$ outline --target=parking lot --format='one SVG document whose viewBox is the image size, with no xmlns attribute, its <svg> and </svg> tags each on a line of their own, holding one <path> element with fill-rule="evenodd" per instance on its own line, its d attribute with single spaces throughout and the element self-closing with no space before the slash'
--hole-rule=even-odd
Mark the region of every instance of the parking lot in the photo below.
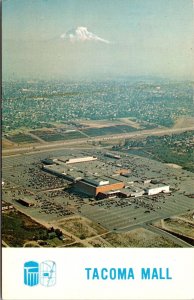
<svg viewBox="0 0 194 300">
<path fill-rule="evenodd" d="M 175 169 L 158 162 L 140 157 L 122 154 L 122 158 L 118 161 L 105 156 L 105 150 L 83 150 L 85 155 L 96 155 L 100 161 L 106 163 L 106 167 L 104 172 L 110 172 L 119 164 L 123 168 L 127 168 L 131 173 L 131 177 L 141 180 L 154 179 L 160 180 L 164 183 L 170 185 L 171 194 L 161 194 L 153 196 L 145 196 L 134 198 L 117 198 L 100 200 L 96 201 L 90 197 L 73 193 L 69 188 L 69 181 L 44 172 L 41 168 L 41 160 L 46 158 L 67 155 L 79 155 L 82 151 L 64 150 L 49 151 L 3 158 L 3 169 L 2 176 L 5 183 L 3 190 L 3 200 L 7 201 L 13 204 L 21 210 L 38 220 L 47 222 L 56 221 L 76 215 L 82 215 L 108 229 L 109 230 L 129 230 L 134 226 L 180 214 L 194 209 L 194 199 L 187 196 L 194 193 L 193 186 L 194 174 L 180 169 Z M 24 207 L 15 200 L 26 196 L 31 196 L 36 202 L 36 206 L 32 207 Z M 130 180 L 130 178 L 125 178 L 126 182 Z"/>
<path fill-rule="evenodd" d="M 102 225 L 110 230 L 117 230 L 122 229 L 127 231 L 128 230 L 135 225 L 153 221 L 159 219 L 165 218 L 185 212 L 194 208 L 194 200 L 176 193 L 172 195 L 164 195 L 157 197 L 157 200 L 150 198 L 141 197 L 133 199 L 120 199 L 105 200 L 100 203 L 96 203 L 95 205 L 87 205 L 83 206 L 81 210 L 82 214 Z M 146 204 L 153 207 L 151 210 L 144 206 Z"/>
</svg>

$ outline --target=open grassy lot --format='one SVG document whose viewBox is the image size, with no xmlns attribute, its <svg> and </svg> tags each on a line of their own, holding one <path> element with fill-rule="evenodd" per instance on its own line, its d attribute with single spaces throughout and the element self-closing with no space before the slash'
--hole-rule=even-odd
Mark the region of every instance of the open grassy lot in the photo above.
<svg viewBox="0 0 194 300">
<path fill-rule="evenodd" d="M 89 136 L 93 137 L 97 136 L 113 134 L 121 134 L 123 131 L 118 128 L 120 127 L 115 126 L 111 126 L 109 127 L 93 128 L 84 129 L 83 132 Z"/>
<path fill-rule="evenodd" d="M 91 221 L 81 217 L 76 217 L 72 218 L 69 218 L 62 221 L 57 222 L 56 224 L 62 228 L 73 234 L 83 240 L 89 237 L 90 237 L 107 232 L 103 227 Z"/>
<path fill-rule="evenodd" d="M 164 220 L 163 224 L 163 228 L 170 231 L 193 238 L 194 240 L 194 222 L 185 220 L 186 219 L 179 217 L 181 218 L 178 217 L 174 218 L 170 218 L 166 220 Z M 161 225 L 160 227 L 162 227 Z"/>
<path fill-rule="evenodd" d="M 191 212 L 184 214 L 180 215 L 181 218 L 183 218 L 188 221 L 192 221 L 194 224 L 194 211 L 191 211 Z"/>
</svg>

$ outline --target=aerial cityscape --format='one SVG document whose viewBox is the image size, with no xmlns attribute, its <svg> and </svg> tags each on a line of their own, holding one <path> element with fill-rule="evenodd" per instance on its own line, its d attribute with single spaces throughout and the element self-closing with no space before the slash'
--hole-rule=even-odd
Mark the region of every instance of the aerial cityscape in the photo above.
<svg viewBox="0 0 194 300">
<path fill-rule="evenodd" d="M 105 247 L 109 248 L 120 247 L 173 247 L 194 247 L 194 114 L 192 44 L 192 1 L 142 0 L 91 1 L 83 0 L 56 0 L 55 6 L 51 0 L 28 1 L 18 0 L 14 1 L 3 1 L 3 66 L 2 101 L 2 247 Z M 171 14 L 175 7 L 179 14 Z"/>
</svg>

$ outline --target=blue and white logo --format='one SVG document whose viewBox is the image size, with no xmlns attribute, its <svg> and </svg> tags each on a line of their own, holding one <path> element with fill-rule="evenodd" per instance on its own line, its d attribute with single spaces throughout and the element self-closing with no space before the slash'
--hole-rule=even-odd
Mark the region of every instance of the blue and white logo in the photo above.
<svg viewBox="0 0 194 300">
<path fill-rule="evenodd" d="M 49 287 L 54 286 L 56 283 L 56 263 L 52 261 L 45 261 L 39 264 L 39 263 L 33 261 L 29 261 L 25 263 L 24 264 L 24 284 L 28 286 L 35 286 L 39 284 L 39 283 L 44 286 Z"/>
</svg>

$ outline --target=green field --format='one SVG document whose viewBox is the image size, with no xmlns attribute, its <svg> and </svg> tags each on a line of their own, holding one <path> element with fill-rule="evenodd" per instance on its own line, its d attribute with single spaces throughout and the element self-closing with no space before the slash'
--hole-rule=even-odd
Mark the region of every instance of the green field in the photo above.
<svg viewBox="0 0 194 300">
<path fill-rule="evenodd" d="M 47 142 L 57 141 L 64 140 L 64 141 L 67 140 L 83 138 L 86 137 L 78 131 L 74 131 L 65 133 L 60 133 L 53 131 L 47 131 L 37 130 L 35 131 L 31 131 L 31 133 L 32 133 L 43 140 Z"/>
<path fill-rule="evenodd" d="M 92 128 L 84 129 L 83 132 L 89 136 L 98 136 L 105 135 L 120 134 L 125 132 L 129 132 L 136 131 L 137 129 L 130 126 L 124 125 L 115 125 L 117 126 L 113 126 L 98 128 Z"/>
<path fill-rule="evenodd" d="M 34 143 L 39 142 L 36 139 L 29 135 L 21 133 L 17 133 L 19 134 L 9 135 L 7 135 L 6 138 L 12 142 L 17 143 Z"/>
<path fill-rule="evenodd" d="M 131 126 L 125 125 L 115 125 L 117 126 L 113 126 L 115 127 L 122 132 L 126 133 L 125 132 L 127 133 L 135 131 L 139 130 L 138 129 Z"/>
<path fill-rule="evenodd" d="M 82 133 L 78 131 L 76 131 L 72 132 L 64 133 L 65 140 L 74 139 L 86 138 L 86 136 L 82 134 Z"/>
</svg>

